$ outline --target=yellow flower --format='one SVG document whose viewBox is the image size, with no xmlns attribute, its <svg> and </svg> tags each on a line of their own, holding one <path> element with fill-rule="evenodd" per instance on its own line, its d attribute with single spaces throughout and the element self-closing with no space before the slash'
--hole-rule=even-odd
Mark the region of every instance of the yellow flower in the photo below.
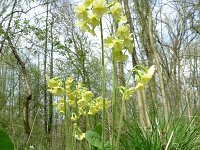
<svg viewBox="0 0 200 150">
<path fill-rule="evenodd" d="M 74 126 L 73 135 L 77 140 L 81 140 L 85 138 L 85 133 L 83 133 L 79 127 L 78 127 L 76 123 L 74 123 Z"/>
<path fill-rule="evenodd" d="M 98 111 L 98 109 L 94 106 L 90 106 L 88 114 L 91 115 L 95 115 Z"/>
<path fill-rule="evenodd" d="M 102 103 L 103 101 L 104 100 L 100 97 L 97 97 L 95 101 L 97 102 L 95 103 Z"/>
<path fill-rule="evenodd" d="M 114 49 L 112 53 L 114 57 L 117 62 L 122 62 L 126 60 L 127 60 L 128 56 L 128 55 L 123 54 L 121 50 L 115 49 Z"/>
<path fill-rule="evenodd" d="M 63 104 L 64 106 L 64 99 L 60 99 L 59 102 L 59 104 Z"/>
<path fill-rule="evenodd" d="M 113 7 L 112 6 L 111 12 L 114 18 L 118 20 L 121 16 L 123 12 L 123 9 L 120 3 L 118 2 L 116 2 Z"/>
<path fill-rule="evenodd" d="M 85 116 L 86 115 L 86 111 L 82 108 L 81 107 L 77 110 L 79 111 L 79 115 L 81 115 Z"/>
<path fill-rule="evenodd" d="M 59 104 L 58 107 L 58 109 L 59 113 L 64 114 L 64 105 L 63 104 Z"/>
<path fill-rule="evenodd" d="M 123 24 L 127 22 L 127 20 L 126 16 L 121 16 L 119 22 L 119 23 Z"/>
<path fill-rule="evenodd" d="M 131 52 L 132 54 L 133 48 L 133 39 L 131 35 L 130 33 L 130 35 L 124 38 L 124 42 L 123 43 L 130 54 Z"/>
<path fill-rule="evenodd" d="M 76 139 L 80 141 L 84 139 L 85 137 L 85 133 L 78 133 L 80 134 L 75 134 L 74 136 Z"/>
<path fill-rule="evenodd" d="M 79 22 L 75 24 L 82 29 L 82 30 L 86 32 L 90 32 L 90 28 L 87 22 L 85 21 L 81 21 L 83 22 Z"/>
<path fill-rule="evenodd" d="M 70 86 L 73 82 L 74 78 L 73 80 L 73 77 L 68 77 L 65 83 L 67 85 L 65 86 Z"/>
<path fill-rule="evenodd" d="M 126 101 L 127 100 L 131 97 L 135 89 L 132 87 L 128 89 L 127 89 L 125 97 Z"/>
<path fill-rule="evenodd" d="M 144 74 L 141 78 L 141 82 L 144 84 L 148 83 L 148 82 L 152 77 L 152 76 L 148 74 Z"/>
<path fill-rule="evenodd" d="M 75 101 L 76 97 L 75 99 L 76 95 L 75 97 L 74 93 L 75 92 L 71 93 L 68 95 L 68 99 Z"/>
<path fill-rule="evenodd" d="M 122 40 L 116 38 L 116 39 L 113 40 L 113 47 L 115 51 L 116 49 L 121 51 L 123 48 L 124 47 L 123 42 Z"/>
<path fill-rule="evenodd" d="M 87 101 L 91 101 L 94 96 L 94 94 L 90 91 L 85 91 L 87 92 L 83 93 L 83 98 Z"/>
<path fill-rule="evenodd" d="M 94 28 L 100 24 L 100 22 L 96 15 L 94 14 L 89 14 L 88 16 L 89 20 L 90 21 L 88 21 L 90 25 Z"/>
<path fill-rule="evenodd" d="M 59 86 L 59 82 L 55 80 L 53 79 L 55 78 L 53 78 L 49 80 L 48 83 L 48 87 L 51 88 L 58 87 Z"/>
<path fill-rule="evenodd" d="M 154 74 L 155 70 L 155 66 L 153 65 L 148 69 L 147 74 L 150 74 L 152 76 Z"/>
<path fill-rule="evenodd" d="M 154 65 L 152 66 L 148 69 L 146 74 L 142 75 L 141 80 L 142 83 L 144 84 L 148 83 L 150 79 L 151 79 L 153 75 L 155 70 L 155 66 Z"/>
<path fill-rule="evenodd" d="M 104 38 L 104 42 L 108 48 L 112 48 L 114 44 L 113 42 L 114 38 L 112 36 L 108 36 L 105 40 Z"/>
<path fill-rule="evenodd" d="M 133 50 L 134 45 L 132 44 L 128 45 L 130 46 L 126 46 L 126 48 L 130 54 L 134 51 Z"/>
<path fill-rule="evenodd" d="M 64 88 L 66 89 L 66 93 L 69 94 L 71 93 L 70 85 L 69 87 L 68 85 Z"/>
<path fill-rule="evenodd" d="M 81 91 L 78 89 L 74 90 L 70 95 L 74 95 L 73 96 L 75 100 L 75 96 L 77 98 L 80 98 Z"/>
<path fill-rule="evenodd" d="M 110 106 L 111 104 L 111 101 L 107 100 L 106 99 L 105 106 L 107 110 Z"/>
<path fill-rule="evenodd" d="M 84 4 L 86 7 L 90 7 L 92 3 L 94 0 L 85 0 Z"/>
<path fill-rule="evenodd" d="M 86 21 L 88 18 L 88 14 L 86 8 L 84 4 L 83 4 L 76 6 L 74 12 L 75 10 L 76 17 L 81 20 L 84 21 Z"/>
<path fill-rule="evenodd" d="M 120 50 L 121 51 L 122 50 L 124 46 L 123 45 L 123 40 L 121 40 L 116 37 L 115 38 L 111 36 L 108 36 L 105 40 L 104 38 L 104 43 L 105 43 L 107 47 Z"/>
<path fill-rule="evenodd" d="M 94 0 L 92 4 L 93 5 L 92 10 L 94 14 L 96 14 L 97 17 L 100 18 L 105 14 L 108 12 L 108 8 L 106 6 L 106 0 Z"/>
<path fill-rule="evenodd" d="M 69 100 L 67 101 L 71 107 L 76 107 L 76 102 L 72 100 Z"/>
<path fill-rule="evenodd" d="M 74 113 L 72 113 L 71 120 L 72 121 L 76 121 L 78 118 L 76 114 Z"/>
<path fill-rule="evenodd" d="M 89 104 L 88 103 L 85 99 L 79 99 L 81 100 L 77 100 L 79 101 L 77 102 L 80 108 L 81 107 L 85 107 Z"/>
<path fill-rule="evenodd" d="M 130 29 L 129 25 L 121 25 L 123 26 L 119 26 L 117 30 L 117 36 L 121 39 L 123 39 L 130 35 Z"/>
<path fill-rule="evenodd" d="M 52 93 L 56 96 L 63 96 L 65 94 L 65 90 L 61 87 L 55 87 L 52 89 Z"/>
</svg>

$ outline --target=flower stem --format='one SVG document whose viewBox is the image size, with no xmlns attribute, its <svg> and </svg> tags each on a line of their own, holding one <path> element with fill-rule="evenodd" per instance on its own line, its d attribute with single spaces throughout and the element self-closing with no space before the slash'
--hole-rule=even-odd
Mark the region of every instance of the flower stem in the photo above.
<svg viewBox="0 0 200 150">
<path fill-rule="evenodd" d="M 105 143 L 105 124 L 106 118 L 105 103 L 105 91 L 106 87 L 105 80 L 105 71 L 104 56 L 104 50 L 103 35 L 103 31 L 102 22 L 102 18 L 100 18 L 100 24 L 101 40 L 101 57 L 102 73 L 102 91 L 103 105 L 103 109 L 102 124 L 102 149 L 104 149 Z"/>
<path fill-rule="evenodd" d="M 119 142 L 121 134 L 121 131 L 123 123 L 123 119 L 125 108 L 125 102 L 126 100 L 125 95 L 127 94 L 124 94 L 122 98 L 122 103 L 121 110 L 120 119 L 118 133 L 117 138 L 116 149 L 118 150 L 119 148 Z M 128 84 L 130 80 L 132 74 L 132 70 L 129 75 L 128 80 L 127 80 L 124 93 L 126 93 L 128 86 Z"/>
<path fill-rule="evenodd" d="M 68 111 L 67 112 L 68 106 L 68 104 L 66 100 L 66 93 L 64 96 L 64 119 L 65 133 L 65 137 L 66 139 L 65 139 L 67 143 L 66 142 L 67 146 L 66 148 L 72 149 L 71 148 L 72 142 L 70 142 L 71 140 L 69 135 L 70 135 L 69 131 L 71 130 L 69 128 L 71 127 L 68 126 L 69 122 L 69 114 L 67 113 Z M 66 92 L 66 86 L 65 88 L 66 84 L 65 86 L 66 79 L 65 78 L 63 82 L 64 84 L 64 88 Z M 68 137 L 70 139 L 67 139 Z"/>
<path fill-rule="evenodd" d="M 114 144 L 115 138 L 115 122 L 116 118 L 115 120 L 116 116 L 116 63 L 114 57 L 112 57 L 112 68 L 113 66 L 112 71 L 112 79 L 113 85 L 112 100 L 112 150 L 116 149 L 114 148 L 115 142 Z"/>
</svg>

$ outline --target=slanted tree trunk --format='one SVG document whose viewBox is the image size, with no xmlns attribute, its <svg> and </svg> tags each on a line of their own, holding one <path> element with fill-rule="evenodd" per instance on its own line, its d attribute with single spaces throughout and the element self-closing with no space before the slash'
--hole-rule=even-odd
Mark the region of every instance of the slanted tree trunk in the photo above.
<svg viewBox="0 0 200 150">
<path fill-rule="evenodd" d="M 16 59 L 22 70 L 23 75 L 25 80 L 26 86 L 26 94 L 25 99 L 23 103 L 23 116 L 24 128 L 25 138 L 27 139 L 30 133 L 29 116 L 29 101 L 30 101 L 32 97 L 32 93 L 31 91 L 29 79 L 26 67 L 25 68 L 25 64 L 22 60 L 20 56 L 17 51 L 16 46 L 15 48 L 9 36 L 6 32 L 3 32 L 6 40 L 7 40 L 10 47 L 12 51 L 12 52 Z"/>
</svg>

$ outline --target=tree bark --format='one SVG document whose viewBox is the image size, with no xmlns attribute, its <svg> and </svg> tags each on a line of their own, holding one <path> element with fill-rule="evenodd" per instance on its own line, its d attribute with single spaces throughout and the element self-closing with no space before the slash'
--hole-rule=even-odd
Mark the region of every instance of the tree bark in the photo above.
<svg viewBox="0 0 200 150">
<path fill-rule="evenodd" d="M 48 41 L 48 19 L 49 7 L 48 0 L 47 1 L 46 5 L 47 5 L 46 20 L 45 39 L 46 41 L 45 42 L 44 57 L 44 128 L 46 133 L 48 133 L 48 117 L 47 112 L 48 114 L 47 109 L 47 81 L 46 77 L 47 71 L 47 57 Z"/>
<path fill-rule="evenodd" d="M 139 117 L 141 125 L 145 128 L 144 129 L 151 127 L 150 126 L 150 120 L 148 114 L 148 110 L 146 100 L 146 94 L 144 90 L 140 91 L 138 91 L 136 92 L 138 105 L 139 109 Z M 139 64 L 139 63 L 136 52 L 134 38 L 134 26 L 133 24 L 131 15 L 128 3 L 128 0 L 123 0 L 124 4 L 125 14 L 127 18 L 127 23 L 129 24 L 133 39 L 133 51 L 131 55 L 132 55 L 132 63 L 133 67 L 134 67 Z"/>
<path fill-rule="evenodd" d="M 49 114 L 48 129 L 48 134 L 50 134 L 52 129 L 53 117 L 53 96 L 51 93 L 49 96 Z M 53 51 L 54 47 L 53 38 L 53 26 L 54 20 L 53 22 L 53 18 L 52 16 L 51 29 L 51 47 L 50 62 L 50 78 L 53 78 Z"/>
<path fill-rule="evenodd" d="M 15 48 L 8 34 L 4 32 L 5 39 L 7 40 L 10 47 L 16 59 L 22 70 L 23 75 L 25 80 L 26 86 L 26 94 L 25 99 L 23 103 L 23 117 L 24 127 L 24 131 L 26 138 L 28 137 L 30 133 L 29 116 L 29 101 L 30 101 L 32 97 L 32 93 L 31 91 L 29 79 L 26 67 L 25 68 L 25 63 L 23 62 L 21 58 L 17 52 L 16 46 Z"/>
<path fill-rule="evenodd" d="M 149 35 L 151 47 L 151 51 L 153 52 L 153 55 L 155 59 L 155 64 L 157 69 L 159 80 L 161 91 L 163 105 L 164 109 L 164 113 L 166 122 L 168 122 L 169 118 L 169 103 L 167 99 L 165 91 L 164 82 L 162 74 L 162 70 L 160 64 L 157 52 L 155 48 L 153 33 L 153 26 L 152 13 L 150 8 L 149 10 L 149 33 L 148 33 Z"/>
</svg>

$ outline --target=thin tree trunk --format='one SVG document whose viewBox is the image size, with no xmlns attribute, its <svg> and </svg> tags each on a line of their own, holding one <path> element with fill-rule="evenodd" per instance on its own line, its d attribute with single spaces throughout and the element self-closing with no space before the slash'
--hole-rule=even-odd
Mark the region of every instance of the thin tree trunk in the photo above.
<svg viewBox="0 0 200 150">
<path fill-rule="evenodd" d="M 48 133 L 50 134 L 52 129 L 53 117 L 53 96 L 54 95 L 50 94 L 49 101 L 49 116 L 48 129 Z M 50 78 L 53 78 L 53 50 L 54 46 L 53 41 L 53 26 L 54 20 L 53 22 L 53 18 L 52 16 L 51 29 L 51 43 L 52 41 L 51 45 L 51 49 L 50 60 Z"/>
<path fill-rule="evenodd" d="M 45 42 L 44 57 L 44 128 L 46 133 L 48 133 L 48 124 L 47 109 L 47 81 L 46 77 L 47 71 L 47 57 L 48 41 L 48 16 L 49 10 L 48 6 L 49 8 L 48 0 L 47 0 L 47 4 L 45 5 L 47 5 L 46 20 L 46 26 L 45 37 L 46 41 Z"/>
</svg>

